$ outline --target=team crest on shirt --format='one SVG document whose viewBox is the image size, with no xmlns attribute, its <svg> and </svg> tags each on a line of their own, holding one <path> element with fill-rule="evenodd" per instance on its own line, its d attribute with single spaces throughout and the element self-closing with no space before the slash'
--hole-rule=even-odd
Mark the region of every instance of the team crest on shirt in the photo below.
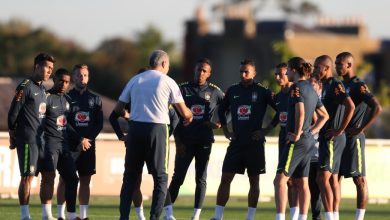
<svg viewBox="0 0 390 220">
<path fill-rule="evenodd" d="M 56 120 L 57 130 L 60 131 L 64 130 L 66 129 L 67 121 L 66 117 L 63 115 L 59 115 L 61 116 L 58 116 Z"/>
<path fill-rule="evenodd" d="M 76 121 L 75 125 L 79 127 L 87 127 L 90 120 L 89 112 L 86 112 L 80 111 L 75 114 L 75 123 Z"/>
<path fill-rule="evenodd" d="M 211 95 L 211 93 L 210 92 L 206 92 L 205 95 L 205 99 L 206 101 L 210 101 Z"/>
<path fill-rule="evenodd" d="M 336 96 L 340 95 L 341 93 L 344 94 L 345 93 L 345 89 L 344 88 L 341 84 L 338 84 L 334 91 Z"/>
<path fill-rule="evenodd" d="M 88 102 L 90 108 L 93 108 L 94 106 L 94 100 L 93 99 L 89 99 Z"/>
<path fill-rule="evenodd" d="M 46 104 L 45 102 L 41 102 L 38 109 L 39 113 L 39 118 L 44 118 L 45 116 L 46 108 Z"/>
<path fill-rule="evenodd" d="M 15 95 L 15 101 L 18 102 L 20 101 L 23 95 L 24 91 L 22 90 L 20 90 L 16 92 Z"/>
<path fill-rule="evenodd" d="M 290 95 L 292 97 L 300 97 L 300 91 L 299 87 L 295 87 L 297 88 L 291 90 Z"/>
<path fill-rule="evenodd" d="M 360 92 L 361 94 L 365 94 L 365 93 L 369 92 L 369 90 L 367 86 L 368 85 L 363 84 L 365 85 L 361 85 L 360 88 Z"/>
<path fill-rule="evenodd" d="M 252 92 L 252 96 L 251 99 L 252 97 L 252 102 L 256 102 L 258 97 L 258 96 L 257 92 Z"/>
<path fill-rule="evenodd" d="M 193 114 L 193 119 L 202 119 L 205 112 L 205 106 L 203 105 L 192 105 L 190 109 Z"/>
<path fill-rule="evenodd" d="M 240 106 L 239 106 L 237 110 L 238 120 L 249 120 L 250 114 L 251 116 L 251 106 L 249 105 L 242 105 Z"/>
</svg>

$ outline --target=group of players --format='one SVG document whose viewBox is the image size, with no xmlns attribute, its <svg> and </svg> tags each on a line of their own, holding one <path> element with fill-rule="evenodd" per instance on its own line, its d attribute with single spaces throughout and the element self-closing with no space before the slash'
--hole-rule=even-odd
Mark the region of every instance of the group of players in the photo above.
<svg viewBox="0 0 390 220">
<path fill-rule="evenodd" d="M 367 181 L 365 175 L 364 144 L 364 132 L 381 112 L 381 105 L 368 89 L 366 84 L 355 75 L 353 56 L 348 51 L 338 54 L 334 63 L 329 55 L 317 56 L 313 66 L 300 57 L 291 58 L 287 63 L 278 64 L 275 68 L 275 79 L 281 90 L 276 94 L 255 81 L 256 69 L 254 60 L 245 59 L 239 65 L 240 82 L 229 87 L 225 94 L 216 86 L 208 81 L 212 71 L 211 61 L 205 58 L 198 60 L 194 70 L 194 80 L 177 85 L 167 74 L 169 70 L 169 55 L 159 49 L 150 55 L 150 69 L 143 69 L 128 82 L 110 116 L 110 121 L 119 139 L 126 142 L 125 169 L 120 199 L 120 219 L 129 219 L 131 200 L 135 204 L 138 220 L 145 219 L 142 206 L 142 195 L 140 190 L 142 167 L 145 161 L 155 181 L 150 219 L 158 219 L 164 207 L 165 214 L 163 219 L 174 220 L 173 207 L 191 162 L 195 158 L 195 179 L 196 183 L 194 209 L 191 219 L 199 219 L 206 191 L 207 168 L 214 138 L 213 129 L 222 128 L 226 138 L 230 140 L 223 164 L 221 181 L 217 193 L 215 213 L 212 219 L 222 219 L 224 210 L 229 198 L 230 185 L 235 175 L 247 173 L 250 185 L 248 196 L 248 210 L 246 219 L 254 219 L 260 192 L 260 174 L 265 173 L 265 137 L 276 125 L 280 123 L 279 144 L 279 161 L 274 182 L 276 210 L 276 219 L 285 219 L 286 204 L 289 200 L 291 219 L 307 219 L 310 200 L 313 219 L 320 219 L 321 197 L 326 219 L 339 219 L 340 187 L 342 177 L 352 177 L 357 189 L 357 206 L 355 219 L 363 219 L 368 196 Z M 50 207 L 56 167 L 62 178 L 58 192 L 59 204 L 63 204 L 64 186 L 69 219 L 76 219 L 75 210 L 77 186 L 80 177 L 79 199 L 81 206 L 80 218 L 85 219 L 89 195 L 89 180 L 94 171 L 94 139 L 101 129 L 102 115 L 100 98 L 87 91 L 88 69 L 87 65 L 76 65 L 73 71 L 75 88 L 66 94 L 71 74 L 64 69 L 58 69 L 54 75 L 54 87 L 46 92 L 40 83 L 49 78 L 55 61 L 49 55 L 41 54 L 35 59 L 33 76 L 19 85 L 9 113 L 9 122 L 11 145 L 17 147 L 22 178 L 19 190 L 22 218 L 29 219 L 28 206 L 29 183 L 38 170 L 42 173 L 41 197 L 44 218 L 52 219 Z M 172 132 L 175 138 L 176 151 L 174 172 L 169 187 L 167 171 L 168 145 L 167 139 Z M 268 105 L 277 112 L 267 127 L 263 127 L 263 121 Z M 129 120 L 128 135 L 123 135 L 117 120 L 120 116 Z M 227 114 L 231 114 L 232 128 L 227 127 Z M 44 152 L 42 167 L 38 161 L 39 152 Z M 336 79 L 333 74 L 334 68 L 343 81 Z M 81 161 L 90 161 L 93 156 L 93 171 L 92 165 Z M 44 129 L 44 145 L 40 136 Z M 83 178 L 88 184 L 82 189 Z M 43 145 L 45 151 L 39 151 Z"/>
<path fill-rule="evenodd" d="M 35 56 L 33 71 L 31 77 L 22 81 L 17 87 L 15 96 L 12 101 L 8 116 L 8 123 L 11 149 L 17 149 L 21 179 L 18 190 L 19 202 L 21 210 L 21 219 L 31 219 L 29 208 L 30 188 L 33 177 L 41 173 L 40 196 L 42 207 L 42 219 L 54 219 L 51 208 L 56 170 L 58 170 L 60 177 L 57 189 L 58 219 L 65 219 L 65 200 L 68 219 L 88 219 L 87 214 L 89 201 L 91 176 L 96 173 L 95 139 L 103 127 L 103 119 L 102 104 L 100 98 L 87 89 L 89 78 L 88 66 L 83 64 L 75 65 L 73 71 L 74 88 L 68 92 L 73 74 L 64 68 L 59 68 L 54 74 L 53 78 L 54 84 L 52 88 L 46 91 L 42 83 L 48 80 L 53 71 L 55 60 L 50 54 L 42 53 Z M 77 189 L 80 182 L 78 198 L 80 206 L 80 216 L 76 216 L 76 207 Z"/>
</svg>

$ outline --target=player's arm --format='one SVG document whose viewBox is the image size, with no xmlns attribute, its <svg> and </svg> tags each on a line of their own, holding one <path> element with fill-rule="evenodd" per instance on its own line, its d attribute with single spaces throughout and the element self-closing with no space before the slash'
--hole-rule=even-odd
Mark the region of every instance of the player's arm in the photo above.
<svg viewBox="0 0 390 220">
<path fill-rule="evenodd" d="M 78 146 L 76 149 L 78 151 L 84 151 L 88 150 L 91 146 L 91 140 L 87 138 L 80 136 L 78 132 L 68 123 L 66 126 L 66 131 L 67 129 L 68 136 L 71 142 Z"/>
<path fill-rule="evenodd" d="M 174 132 L 180 120 L 178 115 L 177 114 L 175 110 L 171 105 L 169 108 L 169 117 L 170 121 L 169 132 L 169 136 L 171 136 Z"/>
<path fill-rule="evenodd" d="M 329 117 L 328 113 L 325 107 L 323 106 L 316 108 L 315 112 L 316 118 L 316 120 L 314 124 L 311 128 L 311 133 L 313 134 L 317 134 L 320 130 L 325 124 Z"/>
<path fill-rule="evenodd" d="M 10 144 L 10 149 L 14 149 L 16 147 L 15 138 L 15 132 L 17 125 L 17 119 L 19 115 L 20 111 L 25 103 L 26 97 L 28 91 L 25 86 L 20 85 L 16 90 L 16 92 L 11 104 L 8 114 L 8 124 L 9 134 L 10 140 L 9 138 Z"/>
<path fill-rule="evenodd" d="M 302 133 L 302 128 L 303 128 L 305 112 L 304 111 L 304 103 L 302 102 L 297 102 L 295 105 L 295 114 L 294 116 L 295 120 L 295 124 L 294 133 L 289 132 L 287 137 L 289 141 L 295 142 L 299 140 Z"/>
<path fill-rule="evenodd" d="M 335 133 L 331 134 L 328 132 L 327 131 L 326 137 L 330 138 L 333 136 L 337 136 L 342 134 L 348 125 L 350 121 L 352 118 L 355 108 L 355 106 L 351 98 L 350 97 L 346 97 L 343 102 L 343 104 L 345 107 L 344 116 L 339 129 L 333 132 Z"/>
<path fill-rule="evenodd" d="M 225 137 L 230 140 L 234 139 L 234 133 L 229 131 L 228 127 L 227 126 L 227 120 L 226 116 L 228 112 L 230 109 L 230 104 L 229 99 L 230 93 L 228 89 L 225 95 L 218 108 L 218 114 L 222 129 Z"/>
<path fill-rule="evenodd" d="M 94 108 L 95 114 L 94 114 L 95 116 L 93 130 L 92 129 L 91 137 L 89 137 L 93 140 L 96 139 L 96 138 L 103 128 L 103 115 L 102 106 L 102 102 L 100 98 L 101 97 L 96 97 L 95 100 L 96 101 L 95 106 L 95 110 Z"/>
<path fill-rule="evenodd" d="M 188 108 L 185 104 L 184 102 L 177 102 L 179 103 L 174 103 L 172 104 L 176 109 L 180 115 L 183 119 L 184 125 L 186 125 L 190 124 L 193 118 L 192 112 Z"/>
<path fill-rule="evenodd" d="M 110 115 L 109 117 L 109 121 L 111 125 L 119 140 L 120 140 L 125 136 L 120 127 L 118 119 L 122 116 L 119 115 L 113 110 Z"/>
<path fill-rule="evenodd" d="M 277 107 L 275 98 L 276 98 L 274 94 L 271 90 L 268 89 L 267 92 L 267 101 L 268 105 L 272 107 L 274 109 L 275 113 L 272 119 L 266 128 L 264 129 L 265 135 L 269 133 L 274 127 L 276 127 L 279 122 L 279 112 Z"/>
<path fill-rule="evenodd" d="M 372 97 L 372 98 L 367 100 L 366 103 L 371 109 L 371 111 L 369 111 L 369 115 L 370 114 L 368 118 L 365 122 L 364 125 L 363 123 L 360 129 L 363 133 L 375 120 L 382 111 L 382 108 L 378 100 L 373 96 Z"/>
</svg>

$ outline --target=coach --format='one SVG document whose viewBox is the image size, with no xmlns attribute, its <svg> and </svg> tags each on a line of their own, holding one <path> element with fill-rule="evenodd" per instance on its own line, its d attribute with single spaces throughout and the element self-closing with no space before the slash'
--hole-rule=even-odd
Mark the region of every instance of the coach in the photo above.
<svg viewBox="0 0 390 220">
<path fill-rule="evenodd" d="M 167 172 L 168 152 L 168 144 L 169 104 L 173 105 L 184 119 L 184 124 L 189 124 L 192 120 L 192 114 L 185 104 L 178 86 L 173 79 L 167 76 L 169 69 L 169 57 L 167 53 L 161 50 L 152 51 L 149 61 L 150 69 L 133 77 L 127 84 L 119 98 L 119 100 L 114 110 L 118 115 L 122 115 L 125 105 L 131 102 L 130 118 L 125 161 L 125 168 L 120 196 L 120 220 L 129 219 L 130 207 L 133 192 L 137 187 L 137 180 L 142 173 L 142 168 L 145 161 L 149 171 L 152 175 L 154 180 L 154 186 L 152 204 L 150 214 L 150 219 L 159 219 L 163 206 L 167 190 L 167 182 L 168 176 Z"/>
</svg>

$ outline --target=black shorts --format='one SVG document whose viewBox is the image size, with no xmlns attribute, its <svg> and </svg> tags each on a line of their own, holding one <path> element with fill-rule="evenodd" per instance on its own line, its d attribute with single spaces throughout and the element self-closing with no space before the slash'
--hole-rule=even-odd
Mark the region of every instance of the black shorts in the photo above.
<svg viewBox="0 0 390 220">
<path fill-rule="evenodd" d="M 20 172 L 21 176 L 35 176 L 38 174 L 40 167 L 40 154 L 42 154 L 43 150 L 41 144 L 35 143 L 26 143 L 18 138 L 16 138 L 16 142 L 18 159 Z"/>
<path fill-rule="evenodd" d="M 278 148 L 278 162 L 281 161 L 282 155 L 284 150 L 288 147 L 287 142 L 286 135 L 280 134 L 279 133 Z"/>
<path fill-rule="evenodd" d="M 332 173 L 333 174 L 337 174 L 339 173 L 342 154 L 345 148 L 346 140 L 345 134 L 341 135 L 333 138 L 333 140 L 328 140 L 324 138 L 326 137 L 321 136 L 319 142 L 320 140 L 319 153 L 319 169 L 324 171 L 328 171 Z"/>
<path fill-rule="evenodd" d="M 91 142 L 91 147 L 86 151 L 75 151 L 77 152 L 72 151 L 72 155 L 73 159 L 75 162 L 76 168 L 78 172 L 79 176 L 90 176 L 96 174 L 96 149 L 95 142 Z"/>
<path fill-rule="evenodd" d="M 266 173 L 265 165 L 265 161 L 264 142 L 255 142 L 251 144 L 242 144 L 236 143 L 232 141 L 227 149 L 223 164 L 222 172 L 227 173 L 231 173 L 244 174 L 246 168 L 248 176 L 252 176 Z"/>
<path fill-rule="evenodd" d="M 342 157 L 341 168 L 340 167 L 341 173 L 339 174 L 345 175 L 343 176 L 347 178 L 350 177 L 362 176 L 366 176 L 365 157 L 365 135 L 362 133 L 355 136 L 349 138 L 348 136 L 346 139 L 346 146 L 343 153 Z"/>
<path fill-rule="evenodd" d="M 289 143 L 287 148 L 284 149 L 281 160 L 279 162 L 277 170 L 277 174 L 283 173 L 287 176 L 296 178 L 307 177 L 309 176 L 310 166 L 310 161 L 315 141 L 314 137 L 310 134 L 302 135 L 298 142 L 293 143 Z"/>
<path fill-rule="evenodd" d="M 130 172 L 142 173 L 142 169 L 145 161 L 146 162 L 149 173 L 153 175 L 166 175 L 168 172 L 168 168 L 169 140 L 168 127 L 166 124 L 148 123 L 131 121 L 129 124 L 129 129 L 128 138 L 126 144 L 125 169 Z"/>
<path fill-rule="evenodd" d="M 41 168 L 40 171 L 50 172 L 54 172 L 57 168 L 57 167 L 59 156 L 62 152 L 63 146 L 64 143 L 61 141 L 54 141 L 46 140 L 44 148 L 44 157 L 42 160 Z"/>
</svg>

